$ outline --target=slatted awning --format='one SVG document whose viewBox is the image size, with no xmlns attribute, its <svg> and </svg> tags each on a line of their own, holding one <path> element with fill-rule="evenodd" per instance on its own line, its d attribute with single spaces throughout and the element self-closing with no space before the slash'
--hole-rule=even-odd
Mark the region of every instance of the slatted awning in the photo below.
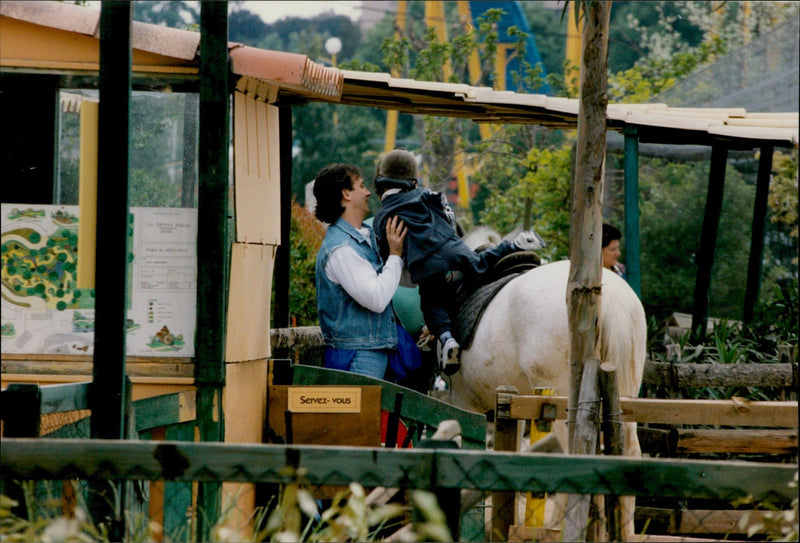
<svg viewBox="0 0 800 543">
<path fill-rule="evenodd" d="M 239 78 L 237 86 L 245 92 L 257 94 L 261 100 L 316 101 L 398 110 L 402 113 L 467 118 L 479 123 L 522 123 L 569 129 L 577 126 L 578 100 L 495 90 L 484 87 L 396 78 L 387 73 L 340 70 L 316 63 L 304 55 L 262 49 L 231 42 L 229 46 L 233 74 Z M 767 144 L 790 149 L 798 145 L 798 112 L 748 113 L 744 108 L 673 108 L 663 104 L 608 104 L 608 129 L 622 132 L 627 128 L 636 128 L 640 142 L 647 143 L 710 145 L 723 144 L 732 149 L 753 149 Z M 5 70 L 52 70 L 97 72 L 99 57 L 99 10 L 51 1 L 4 1 L 0 3 L 0 66 Z M 133 26 L 134 73 L 165 77 L 171 73 L 191 77 L 197 76 L 200 33 L 135 22 Z"/>
</svg>

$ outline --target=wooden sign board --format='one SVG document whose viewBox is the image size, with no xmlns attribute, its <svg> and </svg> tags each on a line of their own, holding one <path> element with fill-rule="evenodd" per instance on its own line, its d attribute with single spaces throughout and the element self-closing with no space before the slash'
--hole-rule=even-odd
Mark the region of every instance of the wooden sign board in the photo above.
<svg viewBox="0 0 800 543">
<path fill-rule="evenodd" d="M 298 387 L 293 387 L 288 388 L 287 410 L 293 413 L 359 413 L 361 409 L 361 387 L 332 387 L 328 386 Z"/>
<path fill-rule="evenodd" d="M 380 447 L 381 386 L 269 386 L 268 407 L 268 421 L 269 427 L 275 435 L 286 438 L 286 417 L 291 416 L 292 434 L 292 443 L 297 444 L 338 445 Z"/>
</svg>

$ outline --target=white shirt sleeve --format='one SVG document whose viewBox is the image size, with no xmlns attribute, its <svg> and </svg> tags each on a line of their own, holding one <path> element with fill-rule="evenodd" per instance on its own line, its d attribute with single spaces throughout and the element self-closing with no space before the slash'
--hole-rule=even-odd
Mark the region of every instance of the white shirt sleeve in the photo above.
<svg viewBox="0 0 800 543">
<path fill-rule="evenodd" d="M 336 249 L 330 254 L 324 270 L 327 277 L 333 282 L 342 286 L 347 293 L 357 302 L 368 310 L 378 313 L 382 312 L 387 307 L 396 291 L 398 286 L 403 266 L 402 258 L 396 255 L 389 256 L 380 274 L 376 273 L 369 262 L 363 258 L 351 247 L 343 246 Z"/>
</svg>

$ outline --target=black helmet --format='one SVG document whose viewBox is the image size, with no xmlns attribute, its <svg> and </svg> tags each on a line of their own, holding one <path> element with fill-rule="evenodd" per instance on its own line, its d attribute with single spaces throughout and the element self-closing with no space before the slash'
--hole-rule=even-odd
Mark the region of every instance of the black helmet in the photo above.
<svg viewBox="0 0 800 543">
<path fill-rule="evenodd" d="M 391 188 L 397 188 L 408 190 L 415 188 L 417 180 L 417 164 L 413 154 L 406 150 L 402 149 L 395 149 L 386 154 L 382 160 L 379 166 L 375 181 L 376 190 L 380 193 Z"/>
</svg>

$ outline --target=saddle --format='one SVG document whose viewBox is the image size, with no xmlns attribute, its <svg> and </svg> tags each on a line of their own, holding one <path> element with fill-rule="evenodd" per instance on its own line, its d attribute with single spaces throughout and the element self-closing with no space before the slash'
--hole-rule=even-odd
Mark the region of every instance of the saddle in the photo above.
<svg viewBox="0 0 800 543">
<path fill-rule="evenodd" d="M 463 349 L 469 348 L 473 340 L 475 329 L 486 307 L 503 286 L 516 277 L 540 265 L 542 259 L 534 252 L 526 251 L 512 253 L 500 259 L 490 272 L 484 275 L 477 281 L 462 284 L 456 294 L 456 314 L 451 315 L 453 326 L 453 333 Z"/>
</svg>

